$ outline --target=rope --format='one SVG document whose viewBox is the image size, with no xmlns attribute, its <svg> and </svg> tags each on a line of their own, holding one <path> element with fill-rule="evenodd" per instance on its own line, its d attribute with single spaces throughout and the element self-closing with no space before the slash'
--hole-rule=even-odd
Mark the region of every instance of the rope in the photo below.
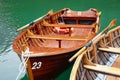
<svg viewBox="0 0 120 80">
<path fill-rule="evenodd" d="M 24 53 L 22 50 L 21 61 L 21 62 L 19 66 L 19 73 L 16 78 L 16 80 L 19 80 L 19 78 L 22 74 L 23 73 L 27 72 L 26 71 L 27 62 L 30 56 L 29 48 L 27 47 L 26 51 Z M 23 57 L 26 55 L 27 55 L 27 57 Z"/>
</svg>

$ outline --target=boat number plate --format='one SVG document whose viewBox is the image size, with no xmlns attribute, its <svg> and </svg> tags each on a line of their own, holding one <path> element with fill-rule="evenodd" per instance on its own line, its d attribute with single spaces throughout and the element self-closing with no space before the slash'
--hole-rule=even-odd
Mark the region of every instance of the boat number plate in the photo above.
<svg viewBox="0 0 120 80">
<path fill-rule="evenodd" d="M 35 69 L 40 69 L 42 64 L 42 62 L 33 62 L 32 67 L 33 71 Z"/>
</svg>

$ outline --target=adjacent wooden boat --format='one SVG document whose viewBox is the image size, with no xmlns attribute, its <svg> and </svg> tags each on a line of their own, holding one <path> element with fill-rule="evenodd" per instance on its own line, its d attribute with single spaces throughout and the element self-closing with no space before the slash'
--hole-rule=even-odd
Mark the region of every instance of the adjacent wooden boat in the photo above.
<svg viewBox="0 0 120 80">
<path fill-rule="evenodd" d="M 120 58 L 118 54 L 120 54 L 120 26 L 117 27 L 109 31 L 108 33 L 104 34 L 101 35 L 92 42 L 91 46 L 90 46 L 78 56 L 74 64 L 73 68 L 71 72 L 70 80 L 119 80 L 120 78 Z"/>
<path fill-rule="evenodd" d="M 27 62 L 27 69 L 28 75 L 30 80 L 37 80 L 41 79 L 42 80 L 54 78 L 55 75 L 56 77 L 57 72 L 62 71 L 60 70 L 65 68 L 63 67 L 67 67 L 69 63 L 68 60 L 75 52 L 76 54 L 76 52 L 96 35 L 99 29 L 100 21 L 99 16 L 100 18 L 100 12 L 96 9 L 94 9 L 92 8 L 86 11 L 72 11 L 71 9 L 67 8 L 66 8 L 54 13 L 51 11 L 47 14 L 43 16 L 38 19 L 33 21 L 33 22 L 22 27 L 17 30 L 18 31 L 25 29 L 24 31 L 17 36 L 13 43 L 13 48 L 16 53 L 20 56 L 21 56 L 21 54 L 24 59 L 28 59 L 24 61 Z M 27 46 L 27 50 L 26 48 Z"/>
</svg>

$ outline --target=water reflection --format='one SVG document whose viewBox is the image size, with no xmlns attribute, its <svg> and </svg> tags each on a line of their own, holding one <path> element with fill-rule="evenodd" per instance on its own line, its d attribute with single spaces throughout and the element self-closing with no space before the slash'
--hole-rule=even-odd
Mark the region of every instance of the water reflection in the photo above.
<svg viewBox="0 0 120 80">
<path fill-rule="evenodd" d="M 1 55 L 0 53 L 0 80 L 11 80 L 9 79 L 14 80 L 15 80 L 17 76 L 17 75 L 19 72 L 18 67 L 19 69 L 20 60 L 17 55 L 13 52 L 11 45 L 9 48 L 5 50 Z"/>
<path fill-rule="evenodd" d="M 17 28 L 16 25 L 17 27 L 17 23 L 15 23 L 15 19 L 13 19 L 13 16 L 11 10 L 13 6 L 11 3 L 10 5 L 8 0 L 0 0 L 0 80 L 15 80 L 19 72 L 18 67 L 19 69 L 20 60 L 17 55 L 12 49 L 12 46 L 11 45 L 14 38 L 17 34 L 16 32 L 15 34 L 15 32 Z"/>
</svg>

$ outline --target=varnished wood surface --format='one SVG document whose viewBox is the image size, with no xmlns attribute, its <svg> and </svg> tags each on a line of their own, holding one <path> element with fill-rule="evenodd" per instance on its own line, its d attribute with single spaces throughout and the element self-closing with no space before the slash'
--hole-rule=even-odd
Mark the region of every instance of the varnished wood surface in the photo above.
<svg viewBox="0 0 120 80">
<path fill-rule="evenodd" d="M 87 28 L 88 29 L 95 28 L 95 26 L 94 25 L 96 24 L 91 25 L 86 25 L 74 24 L 44 24 L 44 26 L 53 27 L 62 27 L 60 28 L 64 27 L 68 27 L 79 28 L 85 28 L 83 29 Z"/>
<path fill-rule="evenodd" d="M 81 16 L 81 18 L 79 18 L 78 14 L 75 13 L 78 11 L 73 11 L 69 9 L 64 9 L 62 10 L 61 10 L 55 13 L 53 13 L 47 17 L 43 18 L 44 19 L 39 21 L 41 22 L 32 23 L 34 24 L 29 27 L 31 28 L 29 28 L 21 33 L 21 34 L 17 36 L 13 43 L 13 48 L 16 52 L 20 54 L 22 50 L 22 45 L 26 44 L 29 48 L 29 46 L 39 47 L 43 47 L 60 48 L 69 48 L 73 47 L 75 49 L 74 47 L 77 47 L 79 44 L 79 48 L 83 47 L 82 46 L 96 35 L 95 29 L 96 25 L 95 26 L 96 22 L 95 22 L 97 18 L 96 13 L 97 15 L 97 9 L 96 11 L 92 10 L 91 9 L 83 12 Z M 73 12 L 69 14 L 74 14 L 74 16 L 77 15 L 77 17 L 73 19 L 76 23 L 74 24 L 59 24 L 59 19 L 61 16 L 61 15 L 65 14 L 64 16 L 64 18 L 67 13 L 64 13 L 67 11 L 71 11 Z M 64 33 L 62 34 L 58 32 L 58 33 L 53 31 L 54 26 L 55 27 L 74 27 L 72 32 L 69 34 L 64 34 Z M 84 25 L 78 24 L 78 20 L 83 18 L 87 18 L 85 20 L 91 20 L 92 18 L 92 21 L 95 21 L 91 24 L 86 24 Z M 28 29 L 31 32 L 29 36 Z M 70 16 L 67 20 L 71 20 Z M 90 15 L 86 15 L 89 13 Z M 87 17 L 89 16 L 89 19 Z M 93 17 L 94 15 L 94 19 Z M 65 45 L 66 47 L 64 47 Z M 34 35 L 36 36 L 33 36 Z M 69 40 L 71 41 L 68 41 Z"/>
<path fill-rule="evenodd" d="M 91 17 L 95 18 L 95 14 L 96 15 L 93 9 L 89 9 L 88 11 L 81 11 L 83 12 L 79 11 L 70 11 L 72 10 L 65 11 L 67 12 L 63 15 L 61 16 L 64 17 L 84 17 L 84 16 L 88 18 L 90 17 L 91 19 Z M 93 14 L 94 14 L 94 15 L 93 16 Z"/>
<path fill-rule="evenodd" d="M 54 74 L 55 76 L 57 72 L 62 71 L 61 69 L 65 69 L 69 64 L 69 62 L 68 61 L 71 56 L 89 41 L 96 35 L 98 31 L 96 33 L 96 24 L 100 24 L 99 21 L 99 19 L 97 15 L 98 11 L 97 10 L 93 11 L 90 10 L 86 11 L 79 16 L 75 13 L 71 13 L 71 14 L 75 15 L 71 17 L 67 15 L 64 15 L 65 18 L 63 18 L 65 21 L 68 20 L 68 24 L 67 22 L 64 24 L 60 24 L 61 20 L 62 22 L 62 18 L 61 16 L 66 13 L 64 12 L 71 10 L 69 9 L 64 9 L 57 12 L 51 14 L 45 17 L 40 20 L 29 25 L 29 27 L 17 36 L 13 43 L 13 47 L 14 51 L 18 53 L 21 56 L 23 49 L 24 51 L 23 47 L 24 45 L 28 47 L 30 51 L 30 54 L 29 59 L 27 63 L 27 70 L 29 77 L 30 80 L 46 80 L 47 77 L 47 80 L 52 79 L 50 78 L 54 79 Z M 69 32 L 67 34 L 63 32 L 64 33 L 55 32 L 54 29 L 56 27 L 66 27 L 64 28 L 71 27 L 69 28 Z M 74 27 L 71 33 L 70 28 Z M 24 55 L 24 57 L 29 57 L 26 55 Z M 44 21 L 46 22 L 48 23 L 44 23 Z M 37 65 L 33 65 L 36 64 L 37 62 Z M 41 65 L 39 64 L 42 63 Z M 66 18 L 67 16 L 67 20 Z M 70 20 L 70 24 L 69 22 Z M 79 22 L 80 21 L 82 22 Z M 35 67 L 37 68 L 34 68 Z"/>
<path fill-rule="evenodd" d="M 86 41 L 87 39 L 79 37 L 66 36 L 54 36 L 44 35 L 46 36 L 38 35 L 34 35 L 32 36 L 27 36 L 30 38 L 36 38 L 45 39 L 58 40 L 75 40 Z"/>
<path fill-rule="evenodd" d="M 69 64 L 68 59 L 73 55 L 75 51 L 74 51 L 72 52 L 69 53 L 69 52 L 65 54 L 56 55 L 50 56 L 39 56 L 41 55 L 34 57 L 30 57 L 29 61 L 30 61 L 29 65 L 28 68 L 29 66 L 29 71 L 33 71 L 31 72 L 27 72 L 32 75 L 34 76 L 30 76 L 31 79 L 30 80 L 33 78 L 33 80 L 48 80 L 52 78 L 53 79 L 55 79 L 53 78 L 59 74 L 59 72 L 63 71 L 66 67 L 68 67 Z M 34 62 L 41 62 L 42 64 L 40 69 L 36 69 L 32 70 L 31 67 L 32 67 Z"/>
</svg>

